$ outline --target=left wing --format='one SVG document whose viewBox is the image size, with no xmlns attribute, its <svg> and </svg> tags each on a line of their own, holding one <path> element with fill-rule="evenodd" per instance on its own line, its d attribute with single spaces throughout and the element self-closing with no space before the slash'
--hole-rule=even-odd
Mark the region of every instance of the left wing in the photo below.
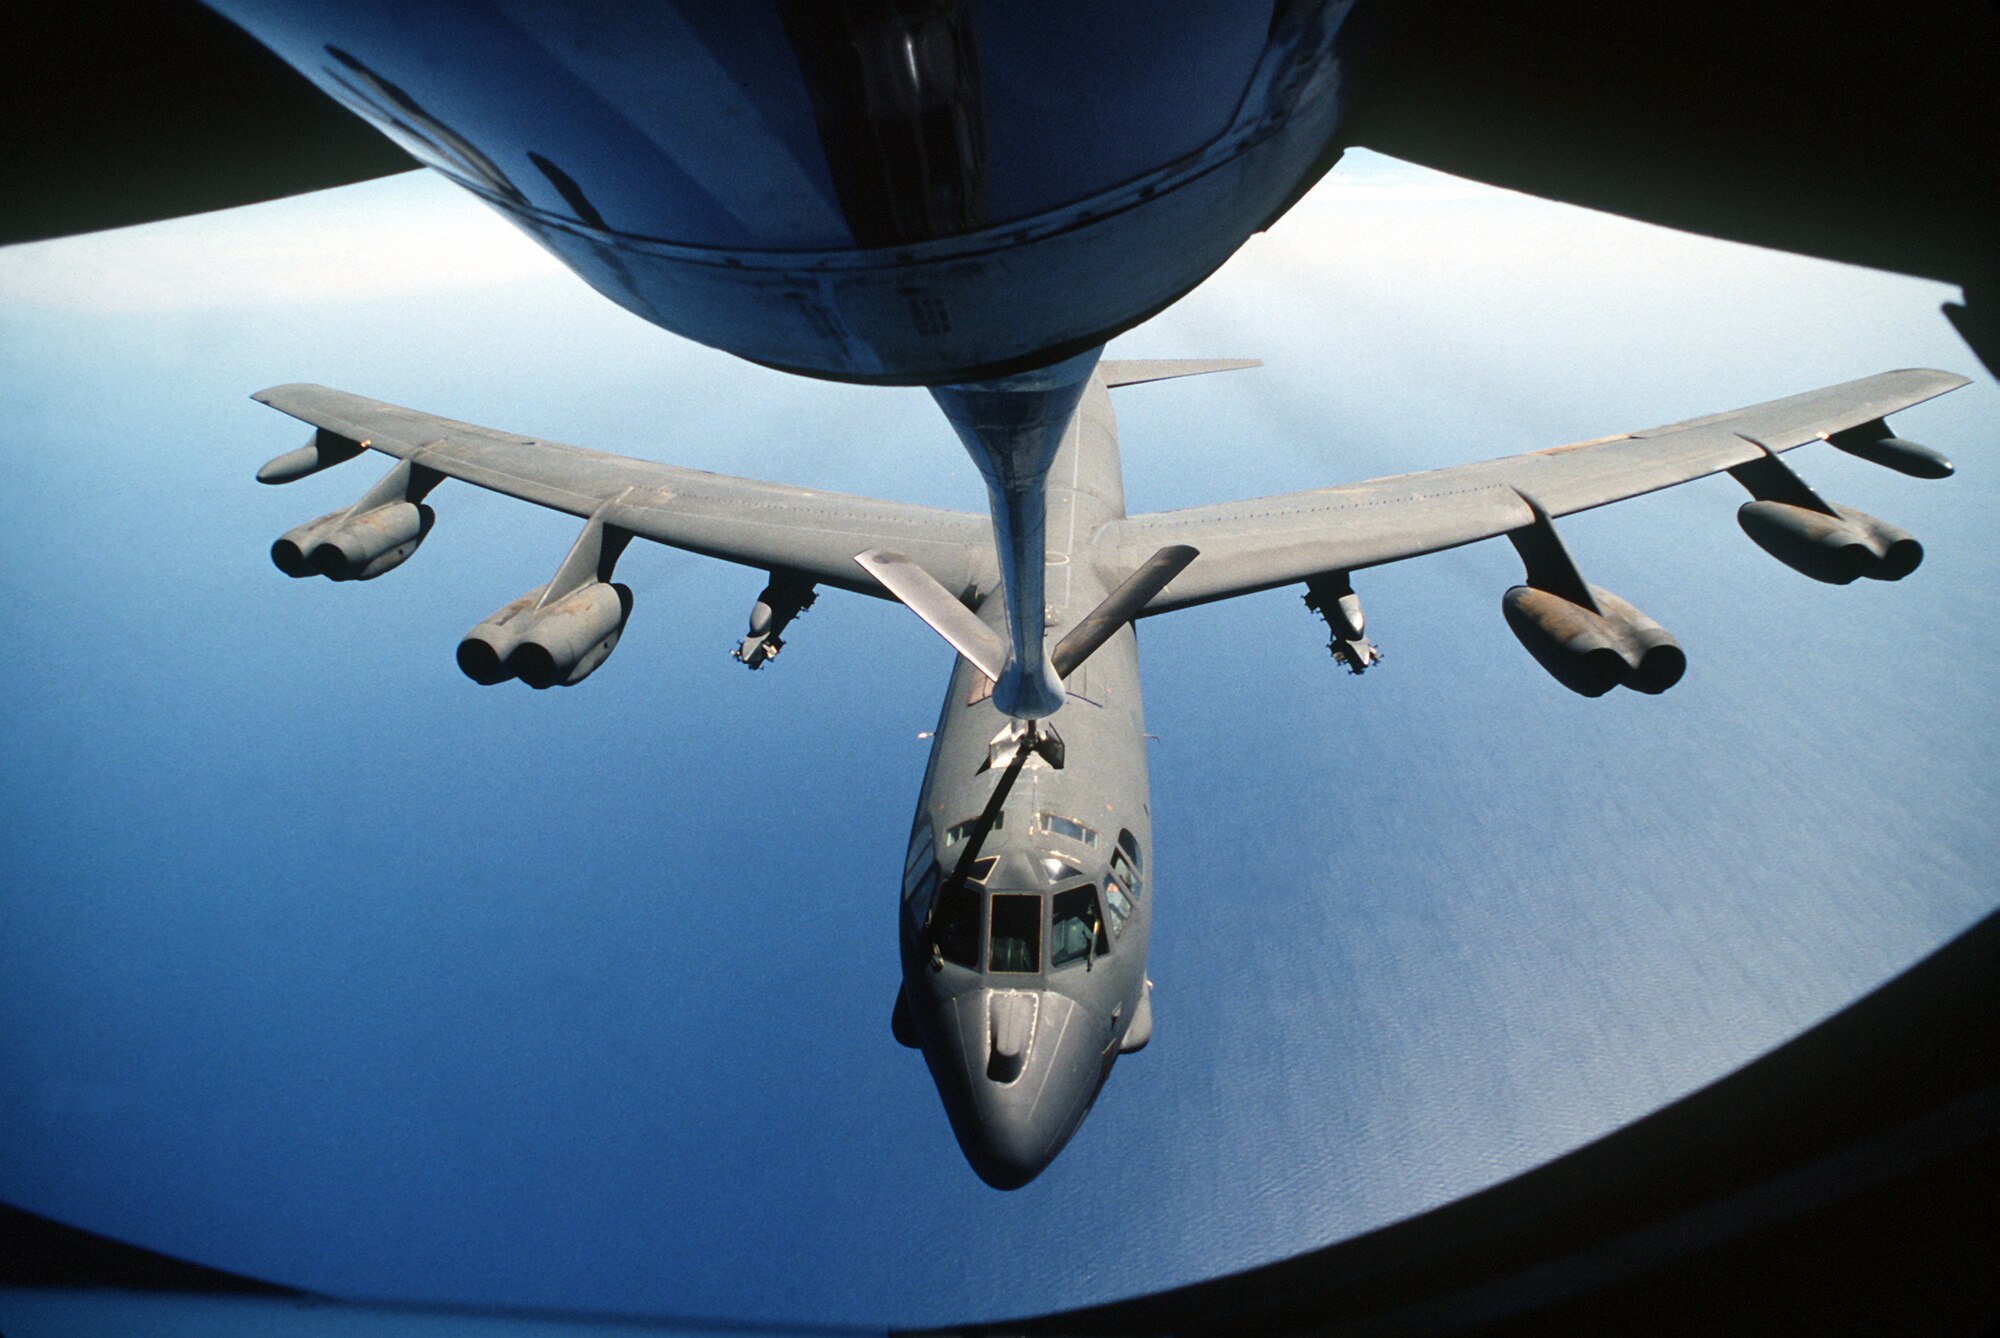
<svg viewBox="0 0 2000 1338">
<path fill-rule="evenodd" d="M 467 424 L 316 385 L 291 384 L 260 391 L 252 398 L 321 429 L 319 441 L 265 468 L 268 482 L 299 477 L 367 447 L 406 462 L 414 469 L 453 478 L 677 548 L 878 597 L 891 597 L 854 559 L 857 552 L 891 547 L 960 595 L 992 581 L 995 564 L 989 521 L 978 515 L 739 478 L 606 453 Z M 317 450 L 328 453 L 283 470 L 274 466 Z"/>
<path fill-rule="evenodd" d="M 1559 517 L 1727 470 L 1734 472 L 1758 498 L 1795 507 L 1834 525 L 1843 518 L 1784 469 L 1777 454 L 1822 439 L 1908 472 L 1950 472 L 1943 458 L 1890 436 L 1883 417 L 1969 383 L 1966 378 L 1942 370 L 1893 371 L 1730 412 L 1511 457 L 1335 487 L 1149 515 L 1113 522 L 1106 539 L 1121 561 L 1129 564 L 1166 545 L 1191 544 L 1203 555 L 1146 606 L 1146 615 L 1405 559 L 1497 536 L 1525 534 Z M 1825 579 L 1854 579 L 1838 566 Z"/>
</svg>

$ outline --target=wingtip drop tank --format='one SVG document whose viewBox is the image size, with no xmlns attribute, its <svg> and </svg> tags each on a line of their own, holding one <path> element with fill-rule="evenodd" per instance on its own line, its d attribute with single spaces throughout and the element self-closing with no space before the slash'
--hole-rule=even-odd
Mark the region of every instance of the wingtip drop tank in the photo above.
<svg viewBox="0 0 2000 1338">
<path fill-rule="evenodd" d="M 344 437 L 323 428 L 316 430 L 312 439 L 305 445 L 272 458 L 256 472 L 256 480 L 269 486 L 294 482 L 357 456 L 366 448 L 368 443 Z"/>
<path fill-rule="evenodd" d="M 1878 419 L 1869 424 L 1832 434 L 1826 439 L 1835 447 L 1851 455 L 1916 478 L 1934 480 L 1949 477 L 1956 471 L 1953 463 L 1941 453 L 1927 446 L 1894 435 L 1883 420 Z"/>
</svg>

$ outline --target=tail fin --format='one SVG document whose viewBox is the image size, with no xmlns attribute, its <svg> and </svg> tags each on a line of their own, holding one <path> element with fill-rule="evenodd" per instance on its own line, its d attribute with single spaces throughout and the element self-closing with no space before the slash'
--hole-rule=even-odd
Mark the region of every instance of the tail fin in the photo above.
<svg viewBox="0 0 2000 1338">
<path fill-rule="evenodd" d="M 1261 359 L 1233 360 L 1166 359 L 1162 360 L 1104 360 L 1099 362 L 1096 371 L 1097 378 L 1108 388 L 1214 372 L 1262 367 Z"/>
</svg>

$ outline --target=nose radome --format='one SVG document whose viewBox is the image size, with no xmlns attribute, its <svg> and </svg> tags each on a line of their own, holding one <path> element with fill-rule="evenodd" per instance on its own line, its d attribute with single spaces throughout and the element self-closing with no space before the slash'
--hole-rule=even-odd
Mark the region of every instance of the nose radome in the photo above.
<svg viewBox="0 0 2000 1338">
<path fill-rule="evenodd" d="M 1038 1136 L 1034 1130 L 1003 1123 L 984 1125 L 977 1136 L 977 1146 L 967 1145 L 965 1150 L 972 1167 L 984 1182 L 996 1189 L 1011 1190 L 1023 1187 L 1035 1178 L 1052 1162 L 1066 1140 L 1049 1140 Z"/>
<path fill-rule="evenodd" d="M 988 1055 L 973 1085 L 971 1119 L 958 1129 L 961 1145 L 977 1174 L 996 1189 L 1016 1189 L 1040 1175 L 1067 1144 L 1089 1103 L 1100 1071 L 1084 1012 L 1069 998 L 1052 992 L 995 991 L 988 995 L 985 1020 Z"/>
</svg>

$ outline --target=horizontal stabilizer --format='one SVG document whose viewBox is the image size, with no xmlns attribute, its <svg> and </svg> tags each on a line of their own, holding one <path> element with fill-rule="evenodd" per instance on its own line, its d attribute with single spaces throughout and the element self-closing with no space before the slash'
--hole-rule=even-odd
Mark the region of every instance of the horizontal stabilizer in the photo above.
<svg viewBox="0 0 2000 1338">
<path fill-rule="evenodd" d="M 980 620 L 970 609 L 926 571 L 901 553 L 876 548 L 855 556 L 855 561 L 991 680 L 998 681 L 1009 654 L 1005 637 Z"/>
<path fill-rule="evenodd" d="M 1129 576 L 1063 638 L 1051 656 L 1057 675 L 1065 677 L 1129 622 L 1199 555 L 1196 548 L 1185 545 L 1163 547 Z"/>
<path fill-rule="evenodd" d="M 1163 359 L 1159 360 L 1103 360 L 1097 365 L 1096 376 L 1108 388 L 1215 372 L 1262 367 L 1261 359 L 1219 359 L 1213 360 Z"/>
</svg>

